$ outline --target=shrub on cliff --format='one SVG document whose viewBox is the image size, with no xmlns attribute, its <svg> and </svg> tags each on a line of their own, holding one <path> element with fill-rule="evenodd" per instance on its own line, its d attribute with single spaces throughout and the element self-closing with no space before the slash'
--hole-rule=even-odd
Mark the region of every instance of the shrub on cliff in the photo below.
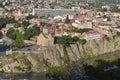
<svg viewBox="0 0 120 80">
<path fill-rule="evenodd" d="M 80 44 L 84 45 L 87 41 L 84 39 L 79 39 L 78 43 L 79 41 L 79 45 Z"/>
<path fill-rule="evenodd" d="M 69 45 L 74 43 L 73 38 L 69 36 L 64 36 L 60 37 L 56 37 L 54 38 L 55 40 L 54 44 L 55 43 L 56 44 L 60 44 Z"/>
<path fill-rule="evenodd" d="M 49 67 L 47 71 L 46 76 L 50 78 L 53 78 L 53 80 L 67 80 L 65 79 L 69 72 L 69 71 L 67 67 L 68 66 L 62 65 L 64 66 L 56 67 Z"/>
</svg>

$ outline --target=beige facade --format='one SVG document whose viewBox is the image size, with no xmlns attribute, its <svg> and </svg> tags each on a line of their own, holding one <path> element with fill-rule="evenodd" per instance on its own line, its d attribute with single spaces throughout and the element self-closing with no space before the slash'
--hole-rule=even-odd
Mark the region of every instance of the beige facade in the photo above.
<svg viewBox="0 0 120 80">
<path fill-rule="evenodd" d="M 52 46 L 54 44 L 54 40 L 52 36 L 49 34 L 47 35 L 42 33 L 38 36 L 37 41 L 37 45 L 44 46 Z"/>
</svg>

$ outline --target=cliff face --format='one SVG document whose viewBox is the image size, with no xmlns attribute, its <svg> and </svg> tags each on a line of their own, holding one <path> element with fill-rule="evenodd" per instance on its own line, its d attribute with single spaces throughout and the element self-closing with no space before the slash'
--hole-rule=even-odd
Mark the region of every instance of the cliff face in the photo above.
<svg viewBox="0 0 120 80">
<path fill-rule="evenodd" d="M 69 61 L 76 61 L 83 57 L 83 58 L 88 57 L 96 56 L 111 52 L 113 52 L 117 50 L 120 50 L 120 37 L 113 37 L 115 38 L 111 37 L 113 38 L 105 38 L 94 40 L 87 41 L 87 43 L 83 45 L 79 44 L 70 45 L 70 47 L 67 47 L 64 51 L 64 47 L 61 45 L 55 45 L 55 46 L 43 51 L 41 54 L 42 56 L 40 57 L 52 65 L 57 66 L 58 66 L 64 63 L 64 58 L 66 55 L 65 56 L 65 51 L 66 49 L 67 57 L 68 59 L 69 57 Z"/>
</svg>

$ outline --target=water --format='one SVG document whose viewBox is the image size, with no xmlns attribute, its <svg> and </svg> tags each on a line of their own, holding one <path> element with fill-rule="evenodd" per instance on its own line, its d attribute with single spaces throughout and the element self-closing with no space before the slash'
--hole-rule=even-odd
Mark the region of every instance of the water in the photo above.
<svg viewBox="0 0 120 80">
<path fill-rule="evenodd" d="M 23 79 L 30 80 L 49 80 L 45 75 L 45 73 L 22 73 L 20 74 L 16 73 L 12 74 L 8 73 L 0 73 L 0 77 L 4 79 L 8 79 L 17 80 L 25 80 Z"/>
</svg>

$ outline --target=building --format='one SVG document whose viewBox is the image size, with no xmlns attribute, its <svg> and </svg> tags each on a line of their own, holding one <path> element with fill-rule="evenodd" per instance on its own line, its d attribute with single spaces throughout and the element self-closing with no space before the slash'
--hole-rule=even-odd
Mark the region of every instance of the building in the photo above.
<svg viewBox="0 0 120 80">
<path fill-rule="evenodd" d="M 84 22 L 81 22 L 77 20 L 73 23 L 72 22 L 72 26 L 79 29 L 85 29 L 83 28 L 87 29 L 85 28 L 91 29 L 92 27 L 92 22 L 86 22 L 88 21 Z"/>
<path fill-rule="evenodd" d="M 75 15 L 75 11 L 72 9 L 33 9 L 33 15 L 35 15 L 35 14 L 39 16 L 54 16 L 52 17 L 57 16 L 64 16 L 71 15 Z"/>
<path fill-rule="evenodd" d="M 93 31 L 85 32 L 83 35 L 86 40 L 99 39 L 102 37 L 101 34 L 98 33 L 98 32 L 91 30 Z"/>
<path fill-rule="evenodd" d="M 61 28 L 56 28 L 55 31 L 55 36 L 63 36 L 64 33 L 67 32 L 67 29 Z"/>
<path fill-rule="evenodd" d="M 37 37 L 37 45 L 44 46 L 52 46 L 54 44 L 54 40 L 52 36 L 50 34 L 46 34 L 42 33 Z"/>
<path fill-rule="evenodd" d="M 111 30 L 111 26 L 108 25 L 107 22 L 96 22 L 94 23 L 93 24 L 93 29 L 101 34 L 109 36 L 111 35 L 110 28 Z"/>
<path fill-rule="evenodd" d="M 0 8 L 0 15 L 4 15 L 3 14 L 5 10 L 2 8 Z"/>
</svg>

